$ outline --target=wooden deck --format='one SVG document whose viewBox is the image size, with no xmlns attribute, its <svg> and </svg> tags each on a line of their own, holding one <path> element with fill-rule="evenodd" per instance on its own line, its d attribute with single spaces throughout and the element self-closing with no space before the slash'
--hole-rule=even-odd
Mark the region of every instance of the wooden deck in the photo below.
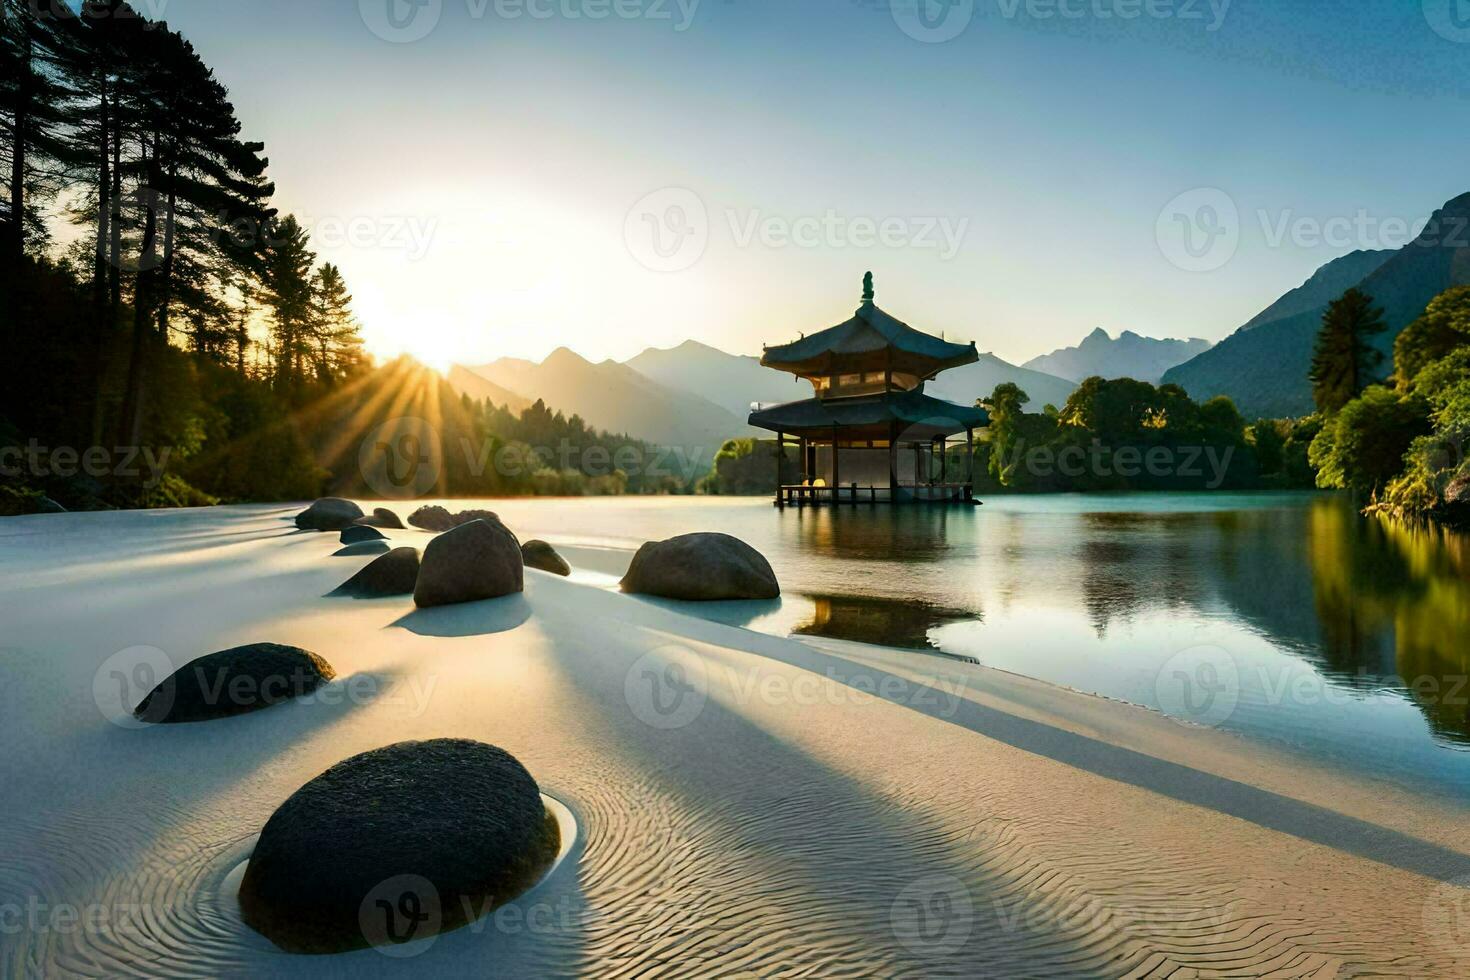
<svg viewBox="0 0 1470 980">
<path fill-rule="evenodd" d="M 973 501 L 973 485 L 966 483 L 935 483 L 914 485 L 900 485 L 895 493 L 889 486 L 840 486 L 783 485 L 779 488 L 777 506 L 870 505 L 881 503 L 967 503 Z"/>
</svg>

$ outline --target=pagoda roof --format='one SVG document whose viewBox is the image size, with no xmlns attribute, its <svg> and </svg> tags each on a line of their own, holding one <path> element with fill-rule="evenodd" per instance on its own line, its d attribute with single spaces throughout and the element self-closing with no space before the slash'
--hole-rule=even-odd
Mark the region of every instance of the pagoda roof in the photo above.
<svg viewBox="0 0 1470 980">
<path fill-rule="evenodd" d="M 871 438 L 888 438 L 889 425 L 896 423 L 903 427 L 905 436 L 915 440 L 938 436 L 952 435 L 973 428 L 983 428 L 989 424 L 990 416 L 984 408 L 963 406 L 933 397 L 916 390 L 846 398 L 808 399 L 765 408 L 751 413 L 748 424 L 765 430 L 797 434 L 810 431 L 827 434 L 831 429 L 868 430 Z"/>
<path fill-rule="evenodd" d="M 839 373 L 886 370 L 914 375 L 921 379 L 929 378 L 942 371 L 977 361 L 979 356 L 974 344 L 953 343 L 918 330 L 891 316 L 869 300 L 865 300 L 850 320 L 787 344 L 766 348 L 761 365 L 808 377 L 818 377 Z"/>
</svg>

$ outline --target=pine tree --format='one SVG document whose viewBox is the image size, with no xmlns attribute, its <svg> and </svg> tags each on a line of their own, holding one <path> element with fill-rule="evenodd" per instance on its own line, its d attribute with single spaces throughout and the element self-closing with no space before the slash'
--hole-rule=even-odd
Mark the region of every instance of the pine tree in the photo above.
<svg viewBox="0 0 1470 980">
<path fill-rule="evenodd" d="M 316 348 L 318 381 L 329 383 L 353 372 L 363 363 L 362 342 L 351 308 L 352 299 L 339 269 L 331 263 L 324 263 L 313 279 L 313 332 Z"/>
<path fill-rule="evenodd" d="M 1318 410 L 1326 414 L 1335 413 L 1360 393 L 1370 382 L 1384 355 L 1370 345 L 1370 338 L 1386 330 L 1383 309 L 1375 307 L 1371 296 L 1353 287 L 1332 303 L 1322 317 L 1322 325 L 1317 338 L 1309 377 L 1313 386 L 1313 396 Z"/>
</svg>

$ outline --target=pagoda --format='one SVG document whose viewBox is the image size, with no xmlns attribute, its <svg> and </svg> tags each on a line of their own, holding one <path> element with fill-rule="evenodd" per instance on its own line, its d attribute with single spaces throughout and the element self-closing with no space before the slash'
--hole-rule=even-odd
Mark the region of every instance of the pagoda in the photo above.
<svg viewBox="0 0 1470 980">
<path fill-rule="evenodd" d="M 850 320 L 787 344 L 765 349 L 760 363 L 812 383 L 813 398 L 773 406 L 757 405 L 749 417 L 750 425 L 776 433 L 777 505 L 974 501 L 973 452 L 975 431 L 990 424 L 985 409 L 958 405 L 924 394 L 924 384 L 946 370 L 976 362 L 979 356 L 974 344 L 957 344 L 912 328 L 875 306 L 872 273 L 865 275 L 862 304 Z M 958 435 L 964 435 L 963 473 L 951 474 L 947 449 Z M 787 473 L 786 448 L 797 446 L 800 474 Z"/>
</svg>

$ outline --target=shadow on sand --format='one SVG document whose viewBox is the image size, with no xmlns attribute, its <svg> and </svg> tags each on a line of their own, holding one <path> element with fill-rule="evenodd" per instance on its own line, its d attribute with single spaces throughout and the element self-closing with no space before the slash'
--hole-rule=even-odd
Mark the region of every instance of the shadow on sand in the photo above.
<svg viewBox="0 0 1470 980">
<path fill-rule="evenodd" d="M 455 605 L 415 610 L 394 621 L 388 626 L 402 628 L 421 636 L 443 638 L 479 636 L 510 631 L 522 625 L 530 618 L 531 608 L 522 593 L 499 598 Z"/>
</svg>

